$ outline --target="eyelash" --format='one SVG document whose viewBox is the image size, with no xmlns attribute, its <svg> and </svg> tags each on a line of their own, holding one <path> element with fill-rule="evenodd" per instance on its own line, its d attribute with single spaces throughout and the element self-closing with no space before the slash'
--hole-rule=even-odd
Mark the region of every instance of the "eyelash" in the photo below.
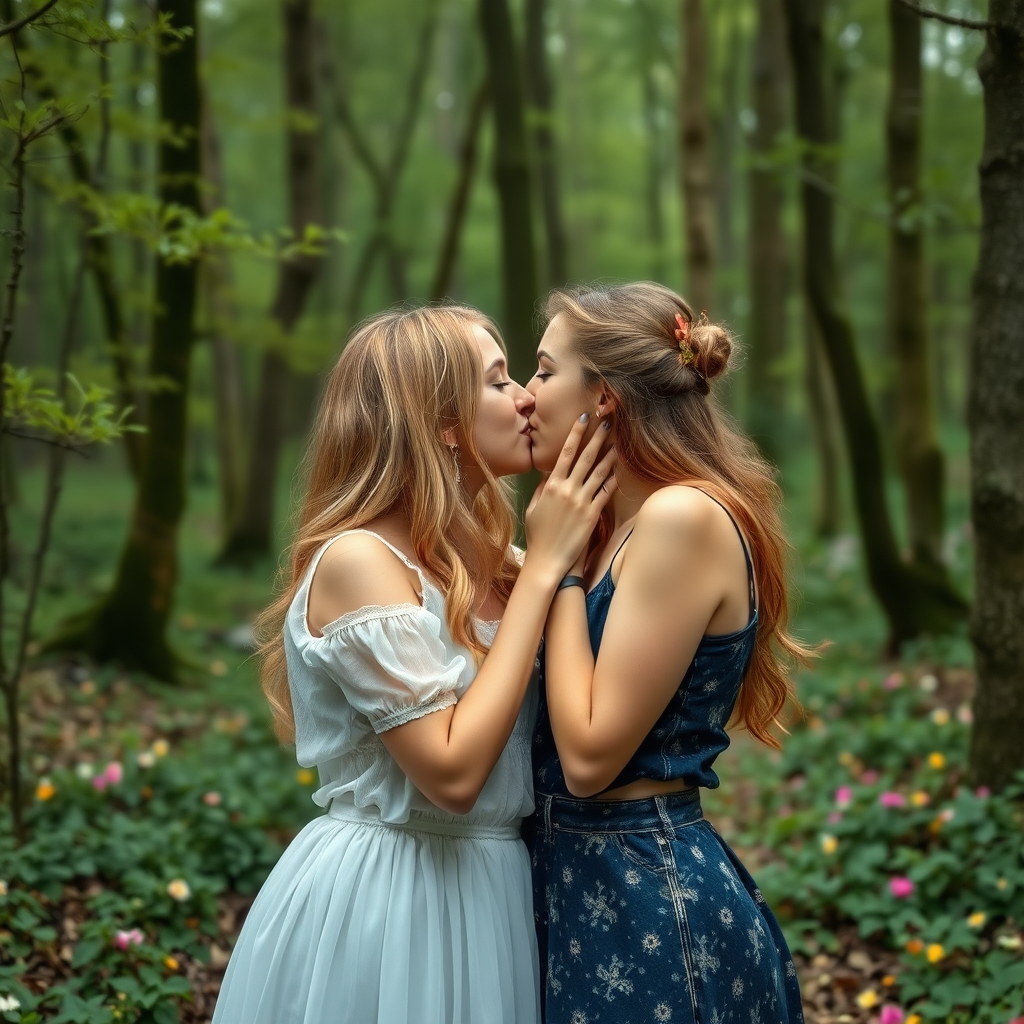
<svg viewBox="0 0 1024 1024">
<path fill-rule="evenodd" d="M 538 371 L 535 375 L 536 378 L 543 381 L 552 375 L 551 372 L 546 372 Z"/>
<path fill-rule="evenodd" d="M 511 385 L 512 381 L 506 381 L 492 385 L 496 388 L 502 391 Z"/>
</svg>

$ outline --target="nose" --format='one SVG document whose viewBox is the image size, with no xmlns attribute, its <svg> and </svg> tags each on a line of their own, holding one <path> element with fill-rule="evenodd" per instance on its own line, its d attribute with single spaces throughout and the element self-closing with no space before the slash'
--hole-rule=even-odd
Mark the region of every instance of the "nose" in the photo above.
<svg viewBox="0 0 1024 1024">
<path fill-rule="evenodd" d="M 525 387 L 525 389 L 530 395 L 535 397 L 537 389 L 540 383 L 537 376 L 533 375 L 530 379 Z"/>
<path fill-rule="evenodd" d="M 534 396 L 528 389 L 523 387 L 516 382 L 515 385 L 516 393 L 514 398 L 517 411 L 527 416 L 533 409 L 535 405 L 535 400 Z"/>
</svg>

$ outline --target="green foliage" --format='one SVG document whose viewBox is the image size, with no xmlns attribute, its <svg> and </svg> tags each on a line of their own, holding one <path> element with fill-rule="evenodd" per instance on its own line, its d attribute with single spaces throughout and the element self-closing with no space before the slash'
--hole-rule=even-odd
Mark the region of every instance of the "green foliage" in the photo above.
<svg viewBox="0 0 1024 1024">
<path fill-rule="evenodd" d="M 244 717 L 215 719 L 213 730 L 179 753 L 160 740 L 143 750 L 129 738 L 123 761 L 101 766 L 82 761 L 75 770 L 58 771 L 40 782 L 27 817 L 33 838 L 18 850 L 13 847 L 8 820 L 0 819 L 0 854 L 7 894 L 0 897 L 0 931 L 8 934 L 0 952 L 0 992 L 12 992 L 21 1003 L 22 1020 L 106 1024 L 121 1020 L 169 1024 L 179 1018 L 175 998 L 187 995 L 191 987 L 180 971 L 182 955 L 206 962 L 210 937 L 217 936 L 217 897 L 225 891 L 252 892 L 259 886 L 280 854 L 281 843 L 270 835 L 297 829 L 309 815 L 312 773 L 296 772 L 294 765 L 263 728 L 246 725 Z M 37 997 L 20 979 L 28 959 L 40 954 L 56 956 L 69 886 L 83 893 L 84 920 L 78 925 L 71 961 L 72 977 Z"/>
<path fill-rule="evenodd" d="M 903 950 L 896 989 L 903 1005 L 928 1021 L 1001 1024 L 1024 1009 L 1024 780 L 998 796 L 969 789 L 963 782 L 971 710 L 966 702 L 950 710 L 929 696 L 938 679 L 928 673 L 914 686 L 898 671 L 882 679 L 877 672 L 855 678 L 848 669 L 837 676 L 822 675 L 809 680 L 809 720 L 788 739 L 781 762 L 771 776 L 752 770 L 764 818 L 750 824 L 744 841 L 771 847 L 772 859 L 757 875 L 770 903 L 783 911 L 794 948 L 809 954 L 834 945 L 833 931 L 841 925 L 855 923 L 862 938 Z"/>
</svg>

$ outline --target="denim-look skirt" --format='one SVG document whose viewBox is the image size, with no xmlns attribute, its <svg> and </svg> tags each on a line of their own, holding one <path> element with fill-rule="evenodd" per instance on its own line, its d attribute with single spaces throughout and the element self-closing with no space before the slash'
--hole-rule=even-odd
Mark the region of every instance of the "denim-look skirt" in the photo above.
<svg viewBox="0 0 1024 1024">
<path fill-rule="evenodd" d="M 680 1024 L 796 1024 L 803 1020 L 796 970 L 780 928 L 748 872 L 702 814 L 698 789 L 634 802 L 581 801 L 538 793 L 533 848 L 535 909 L 540 950 L 545 1024 L 639 1024 L 649 1022 Z"/>
</svg>

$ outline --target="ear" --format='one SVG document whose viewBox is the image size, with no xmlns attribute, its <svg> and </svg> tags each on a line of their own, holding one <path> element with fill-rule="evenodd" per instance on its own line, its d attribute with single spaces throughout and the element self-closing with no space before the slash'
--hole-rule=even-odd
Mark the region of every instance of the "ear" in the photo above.
<svg viewBox="0 0 1024 1024">
<path fill-rule="evenodd" d="M 609 387 L 602 381 L 597 396 L 597 414 L 599 418 L 603 418 L 617 411 L 618 407 L 618 400 Z"/>
<path fill-rule="evenodd" d="M 441 435 L 442 440 L 447 446 L 452 447 L 456 446 L 458 442 L 457 432 L 455 427 L 449 427 L 444 430 Z"/>
</svg>

